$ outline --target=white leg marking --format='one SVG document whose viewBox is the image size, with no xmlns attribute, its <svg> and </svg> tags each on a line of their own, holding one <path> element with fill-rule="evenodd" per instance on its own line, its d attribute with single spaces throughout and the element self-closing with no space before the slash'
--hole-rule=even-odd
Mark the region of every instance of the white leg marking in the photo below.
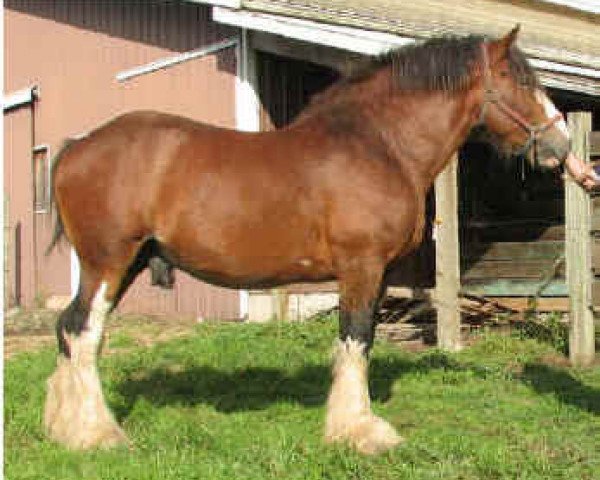
<svg viewBox="0 0 600 480">
<path fill-rule="evenodd" d="M 536 98 L 538 102 L 543 108 L 548 120 L 554 117 L 560 113 L 554 104 L 546 94 L 540 90 L 536 90 Z M 570 138 L 569 130 L 568 129 L 565 120 L 562 118 L 554 124 L 567 138 Z"/>
<path fill-rule="evenodd" d="M 117 424 L 105 403 L 96 365 L 97 350 L 101 340 L 104 320 L 111 308 L 111 303 L 105 299 L 107 285 L 103 283 L 93 299 L 87 322 L 87 328 L 78 335 L 67 335 L 70 353 L 70 358 L 59 355 L 57 369 L 48 381 L 48 389 L 44 417 L 44 424 L 50 437 L 59 442 L 73 449 L 81 449 L 112 446 L 127 441 L 126 437 Z"/>
<path fill-rule="evenodd" d="M 384 420 L 372 414 L 370 407 L 370 400 L 368 390 L 368 365 L 365 353 L 366 345 L 349 338 L 344 342 L 339 341 L 336 349 L 333 370 L 333 381 L 327 405 L 327 410 L 325 436 L 326 441 L 331 442 L 346 441 L 360 452 L 367 454 L 375 454 L 391 448 L 399 443 L 401 439 L 393 428 Z"/>
<path fill-rule="evenodd" d="M 104 322 L 113 304 L 105 299 L 107 287 L 107 283 L 102 283 L 92 301 L 86 327 L 79 336 L 69 335 L 68 340 L 71 353 L 71 360 L 77 363 L 95 363 L 98 348 L 102 339 Z"/>
</svg>

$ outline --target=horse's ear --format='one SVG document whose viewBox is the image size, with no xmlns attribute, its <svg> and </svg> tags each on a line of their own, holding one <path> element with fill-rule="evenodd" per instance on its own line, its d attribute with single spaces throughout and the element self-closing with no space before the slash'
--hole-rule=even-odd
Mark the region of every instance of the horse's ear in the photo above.
<svg viewBox="0 0 600 480">
<path fill-rule="evenodd" d="M 491 45 L 490 58 L 492 64 L 503 59 L 507 57 L 509 49 L 516 40 L 517 37 L 520 30 L 520 24 L 517 24 L 509 33 L 495 42 Z"/>
<path fill-rule="evenodd" d="M 501 39 L 501 43 L 504 45 L 506 50 L 515 42 L 518 35 L 521 27 L 520 24 L 516 24 L 513 28 L 505 37 Z"/>
</svg>

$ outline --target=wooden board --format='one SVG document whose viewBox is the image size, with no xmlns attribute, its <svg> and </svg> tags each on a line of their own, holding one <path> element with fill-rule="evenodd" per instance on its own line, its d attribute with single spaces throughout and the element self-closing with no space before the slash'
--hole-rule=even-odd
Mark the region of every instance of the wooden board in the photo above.
<svg viewBox="0 0 600 480">
<path fill-rule="evenodd" d="M 530 260 L 510 261 L 494 261 L 478 262 L 463 273 L 462 277 L 465 281 L 485 279 L 519 279 L 542 280 L 550 275 L 554 275 L 558 278 L 564 278 L 565 272 L 564 261 L 556 269 L 553 260 Z"/>
<path fill-rule="evenodd" d="M 540 295 L 542 297 L 562 297 L 568 295 L 566 284 L 564 279 L 555 279 L 549 282 L 544 288 L 540 290 L 541 282 L 536 280 L 518 279 L 486 279 L 484 280 L 463 280 L 461 291 L 468 294 L 470 293 L 482 296 L 507 297 L 523 297 Z"/>
<path fill-rule="evenodd" d="M 599 209 L 595 209 L 591 216 L 590 231 L 593 232 L 600 232 L 600 213 Z"/>
<path fill-rule="evenodd" d="M 504 242 L 510 242 L 517 238 L 523 241 L 557 241 L 564 240 L 564 224 L 552 221 L 522 219 L 522 220 L 506 222 L 499 221 L 477 222 L 472 221 L 464 226 L 464 233 L 466 238 L 483 243 Z"/>
<path fill-rule="evenodd" d="M 461 340 L 460 335 L 460 313 L 458 299 L 458 295 L 460 287 L 460 257 L 458 223 L 458 198 L 457 171 L 458 159 L 456 154 L 451 161 L 435 180 L 435 205 L 436 277 L 435 298 L 438 310 L 437 331 L 438 347 L 447 350 L 452 351 L 460 349 Z"/>
<path fill-rule="evenodd" d="M 600 131 L 596 131 L 588 133 L 590 154 L 592 156 L 600 156 Z"/>
<path fill-rule="evenodd" d="M 591 243 L 591 265 L 592 271 L 595 276 L 600 276 L 600 236 L 592 236 Z M 597 304 L 595 301 L 594 304 Z"/>
<path fill-rule="evenodd" d="M 560 241 L 537 241 L 535 242 L 501 242 L 463 245 L 462 251 L 464 259 L 471 259 L 479 261 L 487 261 L 510 260 L 514 261 L 529 260 L 548 260 L 553 259 L 560 255 L 564 252 L 564 242 Z"/>
<path fill-rule="evenodd" d="M 536 302 L 536 311 L 543 312 L 553 312 L 557 311 L 562 312 L 567 312 L 569 308 L 569 300 L 565 297 L 558 297 L 554 298 L 538 298 Z M 528 309 L 530 300 L 526 297 L 485 297 L 489 300 L 499 305 L 509 309 L 520 311 L 524 311 Z"/>
<path fill-rule="evenodd" d="M 593 291 L 591 256 L 591 240 L 590 236 L 592 219 L 590 197 L 568 174 L 565 179 L 565 243 L 567 283 L 569 288 L 570 310 L 569 354 L 572 364 L 579 366 L 586 366 L 593 363 L 595 346 L 594 321 L 592 310 L 592 289 Z M 574 154 L 585 161 L 590 161 L 589 143 L 587 137 L 591 129 L 592 115 L 588 112 L 573 112 L 568 115 L 568 124 L 573 144 L 572 149 Z"/>
<path fill-rule="evenodd" d="M 591 290 L 592 302 L 594 306 L 594 309 L 597 310 L 600 305 L 600 278 L 595 278 L 592 284 Z"/>
</svg>

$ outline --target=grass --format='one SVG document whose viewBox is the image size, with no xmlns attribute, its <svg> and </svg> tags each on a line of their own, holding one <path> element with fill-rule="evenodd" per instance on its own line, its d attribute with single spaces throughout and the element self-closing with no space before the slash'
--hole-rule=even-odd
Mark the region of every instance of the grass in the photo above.
<svg viewBox="0 0 600 480">
<path fill-rule="evenodd" d="M 18 355 L 5 365 L 5 475 L 7 479 L 128 479 L 387 479 L 583 479 L 600 479 L 600 367 L 586 370 L 568 369 L 547 361 L 559 355 L 550 345 L 535 340 L 485 334 L 473 347 L 453 355 L 434 350 L 409 354 L 390 344 L 377 344 L 372 357 L 371 380 L 374 410 L 393 423 L 407 440 L 399 448 L 378 457 L 365 457 L 340 446 L 327 446 L 321 443 L 324 409 L 329 383 L 329 355 L 336 328 L 332 319 L 306 324 L 269 324 L 265 325 L 199 324 L 193 335 L 146 348 L 135 348 L 101 359 L 101 373 L 108 402 L 134 443 L 134 448 L 72 453 L 46 440 L 40 427 L 45 380 L 53 369 L 55 353 L 50 349 Z M 117 344 L 131 345 L 126 336 L 115 338 Z"/>
</svg>

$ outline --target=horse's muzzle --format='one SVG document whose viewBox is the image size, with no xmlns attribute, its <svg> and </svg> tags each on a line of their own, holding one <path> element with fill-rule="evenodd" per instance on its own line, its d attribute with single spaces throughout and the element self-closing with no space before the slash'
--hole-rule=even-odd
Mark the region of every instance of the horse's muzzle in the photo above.
<svg viewBox="0 0 600 480">
<path fill-rule="evenodd" d="M 533 140 L 532 150 L 532 156 L 536 163 L 542 167 L 547 168 L 556 168 L 564 163 L 568 156 L 571 148 L 571 142 L 563 133 L 556 129 L 552 129 L 545 132 Z"/>
</svg>

